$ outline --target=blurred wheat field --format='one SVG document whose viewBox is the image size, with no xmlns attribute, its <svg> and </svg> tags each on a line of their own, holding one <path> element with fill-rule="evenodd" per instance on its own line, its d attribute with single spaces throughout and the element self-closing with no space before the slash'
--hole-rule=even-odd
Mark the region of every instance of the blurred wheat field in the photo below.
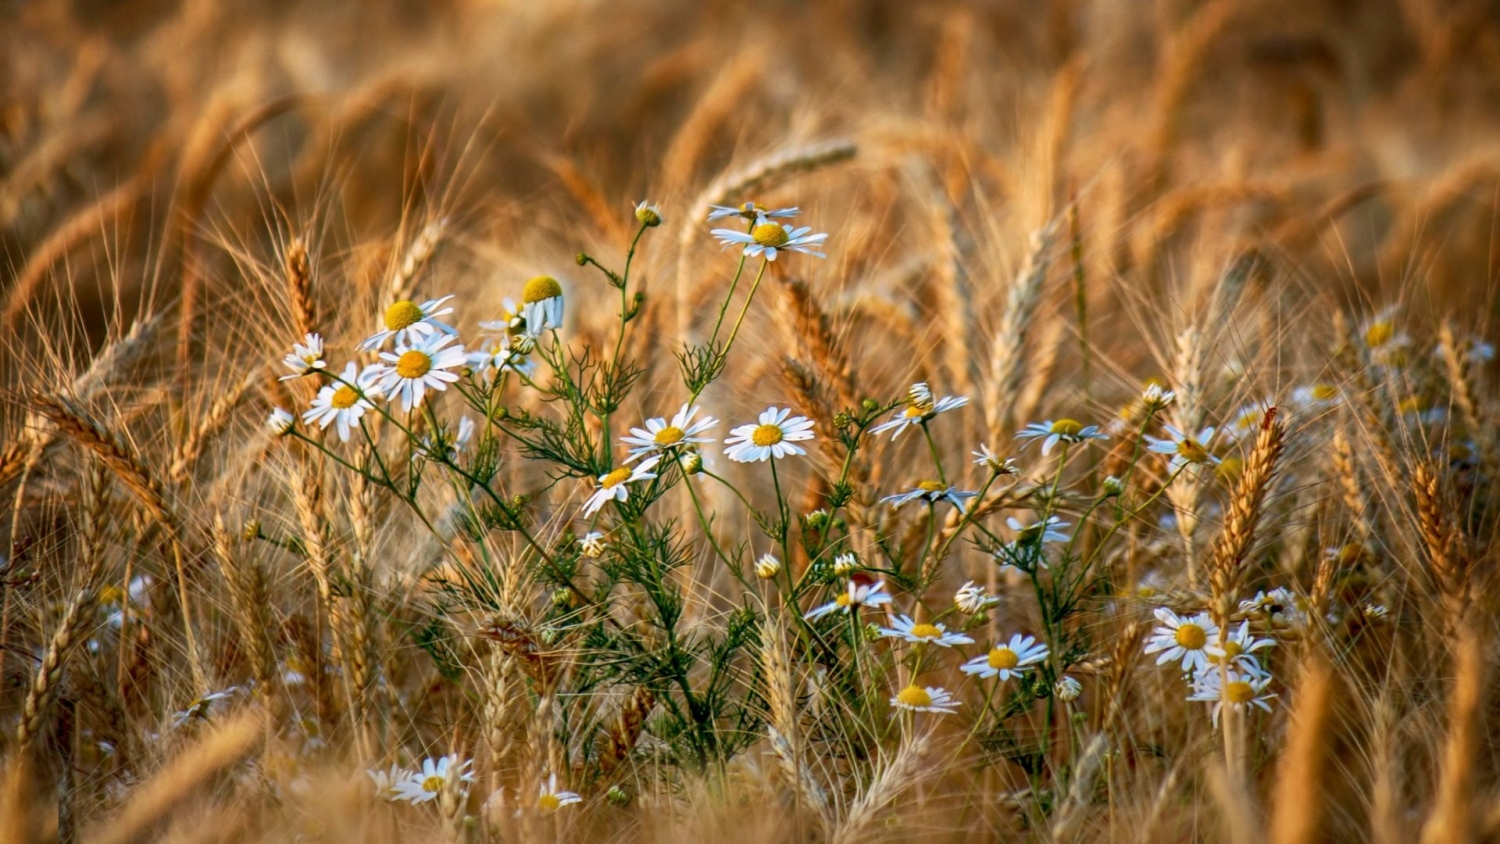
<svg viewBox="0 0 1500 844">
<path fill-rule="evenodd" d="M 41 2 L 0 5 L 0 708 L 0 828 L 6 841 L 747 841 L 1470 842 L 1500 840 L 1499 744 L 1493 738 L 1500 398 L 1495 389 L 1500 167 L 1500 10 L 1492 2 L 1211 0 L 616 2 Z"/>
</svg>

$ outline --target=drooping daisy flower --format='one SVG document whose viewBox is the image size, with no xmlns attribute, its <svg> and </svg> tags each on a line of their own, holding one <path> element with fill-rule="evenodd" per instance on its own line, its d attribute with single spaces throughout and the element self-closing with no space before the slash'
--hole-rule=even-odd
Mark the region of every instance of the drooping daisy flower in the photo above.
<svg viewBox="0 0 1500 844">
<path fill-rule="evenodd" d="M 748 424 L 733 429 L 725 442 L 725 453 L 728 458 L 737 462 L 754 462 L 794 455 L 804 455 L 806 450 L 792 443 L 814 439 L 813 422 L 803 416 L 790 417 L 790 408 L 779 409 L 774 406 L 759 414 L 758 424 Z"/>
<path fill-rule="evenodd" d="M 482 330 L 503 332 L 512 336 L 522 333 L 525 325 L 524 315 L 521 309 L 511 297 L 505 297 L 502 301 L 501 318 L 497 320 L 481 321 L 477 324 Z"/>
<path fill-rule="evenodd" d="M 1258 676 L 1264 673 L 1258 659 L 1253 656 L 1253 652 L 1276 644 L 1275 640 L 1267 638 L 1257 639 L 1250 633 L 1250 623 L 1246 619 L 1237 630 L 1232 630 L 1221 645 L 1216 638 L 1204 649 L 1212 664 L 1208 670 L 1214 670 L 1212 666 L 1228 663 L 1228 667 L 1253 675 Z"/>
<path fill-rule="evenodd" d="M 537 801 L 537 808 L 544 813 L 552 813 L 565 806 L 582 802 L 582 797 L 575 792 L 558 790 L 556 773 L 550 773 L 547 782 L 541 784 Z"/>
<path fill-rule="evenodd" d="M 926 480 L 918 483 L 907 492 L 884 497 L 880 501 L 890 503 L 894 509 L 917 499 L 924 499 L 933 505 L 945 500 L 962 512 L 966 510 L 966 500 L 978 496 L 977 492 L 961 491 L 954 487 L 938 481 Z"/>
<path fill-rule="evenodd" d="M 420 771 L 413 772 L 395 786 L 396 794 L 394 799 L 416 804 L 425 803 L 437 799 L 451 781 L 455 781 L 460 789 L 474 781 L 474 775 L 469 771 L 472 761 L 459 762 L 458 754 L 451 754 L 438 759 L 428 758 L 424 760 Z"/>
<path fill-rule="evenodd" d="M 549 329 L 561 329 L 563 320 L 563 292 L 560 283 L 552 276 L 540 275 L 527 281 L 523 289 L 522 298 L 522 307 L 525 320 L 527 334 L 538 335 Z"/>
<path fill-rule="evenodd" d="M 1156 661 L 1158 665 L 1180 659 L 1182 671 L 1186 673 L 1200 671 L 1210 666 L 1206 646 L 1218 637 L 1219 630 L 1206 612 L 1189 617 L 1180 617 L 1167 607 L 1159 607 L 1153 612 L 1162 625 L 1155 628 L 1144 649 L 1147 654 L 1162 652 Z"/>
<path fill-rule="evenodd" d="M 842 576 L 847 575 L 855 570 L 860 564 L 858 556 L 852 552 L 845 552 L 835 556 L 832 567 L 834 574 Z"/>
<path fill-rule="evenodd" d="M 1019 469 L 1012 457 L 1001 458 L 985 444 L 980 444 L 979 449 L 970 453 L 975 457 L 974 465 L 987 468 L 996 475 L 1010 475 L 1019 474 Z"/>
<path fill-rule="evenodd" d="M 1054 685 L 1054 694 L 1061 700 L 1065 702 L 1074 702 L 1081 696 L 1082 686 L 1078 680 L 1065 674 Z"/>
<path fill-rule="evenodd" d="M 766 261 L 775 261 L 780 250 L 794 251 L 822 258 L 827 256 L 817 250 L 829 236 L 825 233 L 809 234 L 811 227 L 794 228 L 790 225 L 776 223 L 769 220 L 756 222 L 749 233 L 726 229 L 713 229 L 711 233 L 725 246 L 742 246 L 744 255 L 748 257 L 764 256 Z"/>
<path fill-rule="evenodd" d="M 464 415 L 459 421 L 456 432 L 450 432 L 445 423 L 435 436 L 424 436 L 417 449 L 423 456 L 436 461 L 453 463 L 466 448 L 472 437 L 476 427 L 471 417 Z"/>
<path fill-rule="evenodd" d="M 1411 340 L 1409 335 L 1400 330 L 1396 322 L 1396 308 L 1389 307 L 1382 310 L 1364 323 L 1361 329 L 1361 339 L 1372 352 L 1383 352 L 1408 346 Z"/>
<path fill-rule="evenodd" d="M 450 370 L 463 367 L 468 362 L 462 346 L 447 346 L 455 340 L 454 335 L 435 333 L 418 340 L 414 346 L 398 345 L 394 352 L 380 352 L 380 358 L 387 363 L 378 365 L 378 380 L 374 383 L 380 395 L 393 403 L 399 398 L 403 410 L 408 412 L 421 404 L 428 389 L 444 392 L 448 385 L 459 380 L 459 374 Z"/>
<path fill-rule="evenodd" d="M 1218 464 L 1221 460 L 1208 450 L 1206 444 L 1211 441 L 1216 429 L 1211 426 L 1203 428 L 1196 436 L 1190 436 L 1170 425 L 1163 424 L 1163 428 L 1168 433 L 1169 439 L 1158 439 L 1148 435 L 1144 436 L 1150 451 L 1162 454 L 1172 455 L 1170 465 L 1175 470 L 1179 470 L 1191 464 Z"/>
<path fill-rule="evenodd" d="M 754 569 L 757 577 L 763 580 L 769 580 L 775 577 L 780 571 L 782 567 L 781 561 L 772 554 L 768 553 L 762 556 L 755 562 Z"/>
<path fill-rule="evenodd" d="M 643 200 L 635 205 L 634 210 L 635 218 L 645 227 L 656 227 L 662 225 L 663 219 L 659 205 L 649 203 L 647 200 Z"/>
<path fill-rule="evenodd" d="M 592 516 L 608 501 L 627 501 L 629 496 L 628 485 L 643 480 L 655 479 L 658 475 L 651 471 L 661 459 L 659 455 L 648 459 L 636 467 L 623 466 L 598 477 L 599 485 L 586 502 L 583 511 L 584 517 Z"/>
<path fill-rule="evenodd" d="M 960 704 L 948 691 L 938 687 L 919 687 L 914 684 L 906 687 L 889 700 L 892 706 L 914 712 L 928 712 L 953 715 Z"/>
<path fill-rule="evenodd" d="M 1270 675 L 1256 675 L 1228 670 L 1223 677 L 1218 669 L 1202 671 L 1193 678 L 1193 692 L 1186 700 L 1215 703 L 1212 714 L 1214 726 L 1218 725 L 1221 711 L 1226 702 L 1235 710 L 1243 710 L 1250 706 L 1258 707 L 1267 712 L 1271 711 L 1269 700 L 1277 696 L 1273 693 L 1266 693 L 1265 690 L 1272 680 Z"/>
<path fill-rule="evenodd" d="M 402 300 L 394 303 L 387 308 L 375 333 L 360 344 L 360 351 L 371 351 L 381 348 L 390 340 L 398 347 L 413 347 L 423 339 L 437 333 L 453 335 L 456 330 L 436 318 L 453 312 L 453 308 L 442 306 L 454 297 L 450 295 L 418 304 L 410 300 Z"/>
<path fill-rule="evenodd" d="M 776 209 L 766 209 L 758 207 L 755 202 L 747 202 L 737 207 L 714 205 L 710 205 L 710 212 L 706 220 L 711 222 L 732 217 L 740 217 L 748 221 L 758 221 L 763 219 L 786 218 L 796 216 L 801 210 L 795 207 Z"/>
<path fill-rule="evenodd" d="M 304 424 L 325 430 L 332 424 L 336 424 L 339 437 L 342 442 L 348 442 L 352 428 L 358 425 L 364 413 L 375 406 L 364 397 L 370 394 L 380 373 L 376 367 L 367 367 L 361 372 L 352 360 L 345 367 L 338 382 L 324 385 L 314 399 L 309 409 L 302 414 Z"/>
<path fill-rule="evenodd" d="M 525 355 L 518 351 L 511 335 L 506 334 L 483 340 L 478 348 L 467 353 L 468 366 L 473 369 L 476 378 L 484 382 L 490 382 L 502 372 L 509 370 L 529 379 L 535 371 L 537 365 Z"/>
<path fill-rule="evenodd" d="M 958 633 L 948 633 L 945 625 L 922 622 L 917 622 L 905 615 L 900 615 L 892 623 L 890 628 L 878 628 L 881 635 L 890 638 L 898 638 L 915 644 L 932 644 L 943 647 L 952 647 L 959 644 L 968 644 L 974 641 L 971 637 Z"/>
<path fill-rule="evenodd" d="M 1250 613 L 1265 616 L 1273 626 L 1298 626 L 1307 621 L 1306 602 L 1286 587 L 1279 587 L 1268 591 L 1261 590 L 1251 599 L 1240 602 L 1239 610 L 1244 613 Z"/>
<path fill-rule="evenodd" d="M 693 444 L 714 443 L 713 437 L 699 437 L 701 433 L 716 426 L 720 420 L 709 416 L 695 423 L 691 421 L 700 409 L 696 406 L 690 407 L 685 403 L 668 424 L 665 418 L 653 418 L 646 421 L 645 428 L 631 428 L 631 436 L 620 437 L 622 442 L 634 446 L 624 462 L 629 463 L 653 452 L 660 452 Z"/>
<path fill-rule="evenodd" d="M 280 407 L 275 407 L 267 419 L 267 425 L 275 436 L 284 436 L 291 431 L 295 423 L 295 418 L 291 413 Z"/>
<path fill-rule="evenodd" d="M 941 413 L 965 406 L 968 402 L 968 397 L 947 396 L 936 400 L 925 382 L 919 382 L 911 386 L 905 403 L 894 411 L 891 420 L 871 428 L 871 434 L 877 434 L 892 430 L 892 441 L 912 425 L 924 423 Z"/>
<path fill-rule="evenodd" d="M 1140 396 L 1143 409 L 1148 412 L 1157 412 L 1169 406 L 1175 398 L 1175 392 L 1165 389 L 1159 384 L 1154 382 L 1147 385 Z"/>
<path fill-rule="evenodd" d="M 401 768 L 397 763 L 392 763 L 388 771 L 383 771 L 376 769 L 367 770 L 367 774 L 373 780 L 376 796 L 380 799 L 392 801 L 397 800 L 397 784 L 413 776 L 414 772 Z"/>
<path fill-rule="evenodd" d="M 580 545 L 583 555 L 590 558 L 598 558 L 603 555 L 606 548 L 604 540 L 606 534 L 596 531 L 589 531 L 580 540 Z"/>
<path fill-rule="evenodd" d="M 962 612 L 969 614 L 976 614 L 995 604 L 999 600 L 987 594 L 985 589 L 972 581 L 968 581 L 955 592 L 954 602 L 956 607 Z"/>
<path fill-rule="evenodd" d="M 1100 431 L 1099 426 L 1085 426 L 1076 420 L 1064 418 L 1055 421 L 1051 420 L 1029 424 L 1017 434 L 1017 439 L 1030 440 L 1043 439 L 1042 454 L 1047 455 L 1058 442 L 1073 444 L 1081 443 L 1090 440 L 1107 440 L 1108 436 Z"/>
<path fill-rule="evenodd" d="M 1015 677 L 1019 677 L 1033 666 L 1045 660 L 1050 652 L 1047 644 L 1038 642 L 1034 637 L 1017 634 L 1012 636 L 1007 643 L 995 645 L 987 654 L 974 658 L 960 667 L 963 672 L 983 678 L 998 677 L 1003 682 Z"/>
<path fill-rule="evenodd" d="M 891 596 L 883 590 L 884 581 L 869 582 L 858 576 L 850 580 L 845 591 L 837 595 L 834 601 L 811 610 L 803 616 L 807 619 L 816 619 L 834 613 L 853 613 L 858 607 L 887 605 L 891 603 Z"/>
<path fill-rule="evenodd" d="M 1015 532 L 1016 537 L 1012 544 L 1017 551 L 1025 547 L 1068 541 L 1068 536 L 1062 530 L 1072 525 L 1056 516 L 1050 516 L 1043 520 L 1024 525 L 1014 517 L 1007 517 L 1006 522 L 1010 529 Z"/>
<path fill-rule="evenodd" d="M 293 351 L 284 358 L 285 365 L 291 370 L 293 374 L 283 376 L 278 380 L 285 381 L 295 379 L 310 372 L 326 368 L 326 362 L 322 359 L 324 344 L 320 334 L 310 333 L 305 336 L 303 343 L 294 343 Z"/>
<path fill-rule="evenodd" d="M 185 710 L 174 713 L 172 724 L 173 729 L 180 727 L 191 720 L 207 720 L 211 710 L 217 702 L 231 699 L 241 691 L 240 687 L 235 685 L 218 692 L 206 693 L 188 705 Z"/>
</svg>

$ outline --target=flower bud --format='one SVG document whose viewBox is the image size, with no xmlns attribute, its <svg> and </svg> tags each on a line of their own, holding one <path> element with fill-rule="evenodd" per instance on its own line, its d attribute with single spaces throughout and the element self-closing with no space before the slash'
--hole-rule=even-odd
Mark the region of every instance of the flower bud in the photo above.
<svg viewBox="0 0 1500 844">
<path fill-rule="evenodd" d="M 782 564 L 776 557 L 768 553 L 764 555 L 756 561 L 755 566 L 756 575 L 763 580 L 769 580 L 773 578 L 780 572 Z"/>
</svg>

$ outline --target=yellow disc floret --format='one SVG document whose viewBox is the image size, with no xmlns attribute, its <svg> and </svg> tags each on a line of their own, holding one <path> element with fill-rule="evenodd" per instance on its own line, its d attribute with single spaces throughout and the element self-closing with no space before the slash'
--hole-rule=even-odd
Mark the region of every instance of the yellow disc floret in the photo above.
<svg viewBox="0 0 1500 844">
<path fill-rule="evenodd" d="M 779 426 L 772 424 L 763 424 L 755 428 L 751 435 L 751 439 L 754 445 L 760 447 L 770 447 L 782 442 L 785 434 Z"/>
<path fill-rule="evenodd" d="M 550 276 L 541 275 L 528 280 L 523 288 L 522 297 L 524 303 L 534 303 L 561 296 L 563 291 L 558 281 Z"/>
<path fill-rule="evenodd" d="M 771 222 L 763 222 L 754 226 L 751 232 L 752 237 L 756 243 L 764 247 L 777 248 L 784 246 L 789 242 L 790 236 L 782 225 Z"/>
<path fill-rule="evenodd" d="M 358 392 L 348 385 L 341 385 L 335 391 L 330 400 L 330 404 L 333 408 L 340 409 L 346 409 L 351 407 L 358 401 L 359 397 Z"/>
<path fill-rule="evenodd" d="M 387 308 L 384 315 L 384 323 L 388 331 L 401 331 L 421 321 L 425 316 L 420 306 L 410 300 L 402 300 L 394 303 Z"/>
<path fill-rule="evenodd" d="M 1204 446 L 1191 438 L 1185 438 L 1177 446 L 1177 453 L 1186 460 L 1192 463 L 1204 463 L 1209 462 L 1209 456 Z"/>
<path fill-rule="evenodd" d="M 919 623 L 912 626 L 909 632 L 913 637 L 922 638 L 937 638 L 942 635 L 942 631 L 934 625 L 926 623 Z"/>
<path fill-rule="evenodd" d="M 896 699 L 904 705 L 916 708 L 931 706 L 933 701 L 932 696 L 922 688 L 912 685 L 899 692 Z"/>
<path fill-rule="evenodd" d="M 1015 669 L 1019 664 L 1019 655 L 1009 647 L 1000 646 L 992 649 L 988 654 L 987 663 L 993 669 L 1002 670 Z"/>
<path fill-rule="evenodd" d="M 1050 433 L 1065 436 L 1077 436 L 1083 429 L 1082 424 L 1076 420 L 1065 418 L 1054 421 L 1050 428 Z"/>
<path fill-rule="evenodd" d="M 1371 324 L 1365 332 L 1365 341 L 1369 347 L 1374 348 L 1384 345 L 1394 338 L 1395 328 L 1391 322 L 1382 320 Z"/>
<path fill-rule="evenodd" d="M 1175 634 L 1175 640 L 1177 644 L 1189 650 L 1197 650 L 1203 648 L 1207 642 L 1207 636 L 1203 628 L 1196 624 L 1187 623 L 1180 625 Z"/>
<path fill-rule="evenodd" d="M 605 489 L 610 489 L 622 483 L 632 476 L 632 471 L 627 467 L 622 467 L 612 471 L 601 478 L 601 486 Z"/>
<path fill-rule="evenodd" d="M 673 426 L 669 426 L 660 430 L 654 435 L 653 440 L 656 444 L 664 446 L 669 446 L 681 443 L 685 436 L 685 432 L 679 427 Z"/>
<path fill-rule="evenodd" d="M 916 484 L 917 488 L 929 493 L 936 493 L 945 491 L 948 487 L 939 481 L 927 480 Z"/>
<path fill-rule="evenodd" d="M 843 592 L 836 596 L 834 603 L 840 607 L 847 607 L 851 605 L 853 601 L 852 596 L 847 592 Z"/>
<path fill-rule="evenodd" d="M 425 352 L 418 350 L 409 350 L 401 355 L 396 364 L 395 371 L 402 379 L 416 379 L 425 376 L 432 368 L 432 358 Z"/>
<path fill-rule="evenodd" d="M 433 775 L 425 778 L 422 784 L 423 791 L 433 793 L 440 792 L 444 786 L 445 782 L 445 778 L 438 775 Z"/>
<path fill-rule="evenodd" d="M 1222 698 L 1234 704 L 1243 704 L 1252 701 L 1255 696 L 1255 690 L 1249 682 L 1241 680 L 1234 680 L 1225 685 Z"/>
<path fill-rule="evenodd" d="M 544 793 L 538 797 L 538 807 L 545 812 L 553 812 L 559 809 L 561 805 L 559 797 L 554 794 L 548 793 Z"/>
</svg>

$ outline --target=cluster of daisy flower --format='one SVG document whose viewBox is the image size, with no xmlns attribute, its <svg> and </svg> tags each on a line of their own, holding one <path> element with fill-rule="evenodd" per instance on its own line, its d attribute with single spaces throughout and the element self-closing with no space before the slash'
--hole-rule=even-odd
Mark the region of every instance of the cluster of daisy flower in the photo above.
<svg viewBox="0 0 1500 844">
<path fill-rule="evenodd" d="M 1254 652 L 1275 646 L 1275 639 L 1257 638 L 1252 634 L 1249 619 L 1242 621 L 1238 628 L 1221 631 L 1206 612 L 1183 617 L 1167 607 L 1159 607 L 1153 613 L 1160 623 L 1145 644 L 1145 654 L 1158 654 L 1157 664 L 1178 663 L 1191 689 L 1186 700 L 1213 703 L 1212 718 L 1216 726 L 1225 704 L 1238 711 L 1252 706 L 1270 712 L 1270 702 L 1277 694 L 1267 691 L 1273 679 Z"/>
</svg>

